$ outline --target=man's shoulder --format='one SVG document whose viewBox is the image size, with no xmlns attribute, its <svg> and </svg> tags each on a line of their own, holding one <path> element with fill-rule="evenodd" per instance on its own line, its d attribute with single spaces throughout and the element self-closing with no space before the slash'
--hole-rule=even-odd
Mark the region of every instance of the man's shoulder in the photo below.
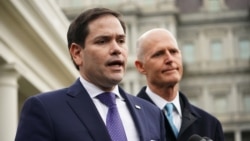
<svg viewBox="0 0 250 141">
<path fill-rule="evenodd" d="M 202 119 L 212 121 L 210 120 L 218 121 L 218 120 L 215 116 L 208 112 L 206 110 L 199 107 L 189 102 L 187 98 L 184 94 L 180 92 L 181 99 L 185 101 L 186 105 L 186 109 L 187 107 L 191 113 L 192 111 L 192 113 L 197 115 L 201 117 Z"/>
<path fill-rule="evenodd" d="M 199 114 L 200 118 L 201 119 L 205 121 L 209 121 L 209 123 L 214 122 L 215 123 L 219 123 L 220 125 L 220 121 L 216 118 L 218 117 L 216 117 L 210 113 L 203 109 L 199 107 L 192 104 L 190 104 L 191 110 Z"/>
<path fill-rule="evenodd" d="M 80 88 L 81 84 L 79 80 L 80 79 L 77 79 L 73 84 L 67 87 L 60 88 L 52 90 L 46 91 L 47 92 L 42 92 L 32 96 L 30 97 L 41 98 L 51 98 L 56 97 L 58 98 L 66 96 L 67 93 L 73 93 L 78 91 L 81 87 Z"/>
<path fill-rule="evenodd" d="M 56 101 L 58 101 L 66 96 L 67 90 L 69 88 L 64 88 L 60 89 L 49 91 L 36 94 L 28 97 L 29 98 L 25 101 L 36 100 L 37 100 L 41 102 L 44 101 L 49 101 L 47 102 L 51 101 L 52 103 Z"/>
</svg>

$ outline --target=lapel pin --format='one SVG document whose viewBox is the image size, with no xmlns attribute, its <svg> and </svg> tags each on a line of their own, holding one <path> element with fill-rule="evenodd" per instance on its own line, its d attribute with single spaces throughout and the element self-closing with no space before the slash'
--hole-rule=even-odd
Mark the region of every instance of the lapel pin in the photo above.
<svg viewBox="0 0 250 141">
<path fill-rule="evenodd" d="M 140 109 L 142 108 L 138 105 L 136 105 L 134 106 L 138 109 Z"/>
</svg>

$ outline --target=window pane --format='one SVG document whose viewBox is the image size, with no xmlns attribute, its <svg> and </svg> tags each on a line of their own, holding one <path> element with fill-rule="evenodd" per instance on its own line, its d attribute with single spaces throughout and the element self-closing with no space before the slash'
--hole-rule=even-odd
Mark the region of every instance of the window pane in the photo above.
<svg viewBox="0 0 250 141">
<path fill-rule="evenodd" d="M 211 50 L 211 59 L 217 61 L 217 60 L 221 60 L 222 58 L 222 47 L 221 42 L 217 41 L 213 41 L 215 42 L 212 42 L 210 46 Z"/>
<path fill-rule="evenodd" d="M 152 4 L 156 3 L 155 0 L 144 0 L 142 1 L 137 1 L 138 3 L 145 4 L 145 5 L 148 4 Z"/>
<path fill-rule="evenodd" d="M 195 57 L 194 59 L 195 55 L 194 48 L 193 44 L 185 44 L 183 47 L 183 61 L 188 63 L 193 62 L 195 61 Z"/>
<path fill-rule="evenodd" d="M 220 9 L 220 4 L 219 0 L 211 0 L 207 1 L 209 2 L 209 10 L 214 11 L 219 11 Z"/>
<path fill-rule="evenodd" d="M 239 43 L 239 54 L 240 58 L 245 59 L 246 59 L 250 58 L 250 41 L 248 40 L 241 40 Z"/>
<path fill-rule="evenodd" d="M 225 141 L 234 141 L 234 132 L 226 132 L 225 134 L 224 132 Z"/>
<path fill-rule="evenodd" d="M 250 94 L 245 94 L 243 98 L 243 103 L 244 101 L 243 105 L 244 103 L 243 107 L 244 105 L 244 111 L 246 112 L 250 112 Z"/>
<path fill-rule="evenodd" d="M 227 112 L 226 108 L 227 110 L 227 98 L 223 95 L 217 95 L 219 96 L 215 95 L 214 102 L 214 109 L 213 109 L 215 113 L 225 113 Z"/>
<path fill-rule="evenodd" d="M 249 141 L 250 139 L 250 131 L 248 129 L 247 131 L 243 131 L 242 134 L 242 141 Z"/>
</svg>

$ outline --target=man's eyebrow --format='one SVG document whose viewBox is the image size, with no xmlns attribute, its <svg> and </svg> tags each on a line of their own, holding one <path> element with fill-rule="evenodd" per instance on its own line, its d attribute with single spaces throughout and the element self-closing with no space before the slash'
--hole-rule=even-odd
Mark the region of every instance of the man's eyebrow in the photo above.
<svg viewBox="0 0 250 141">
<path fill-rule="evenodd" d="M 94 38 L 107 38 L 112 36 L 113 35 L 109 35 L 103 34 L 105 35 L 99 35 Z M 117 34 L 118 37 L 126 37 L 126 35 L 124 34 Z"/>
<path fill-rule="evenodd" d="M 125 39 L 126 35 L 124 34 L 118 34 L 118 37 L 124 37 Z"/>
</svg>

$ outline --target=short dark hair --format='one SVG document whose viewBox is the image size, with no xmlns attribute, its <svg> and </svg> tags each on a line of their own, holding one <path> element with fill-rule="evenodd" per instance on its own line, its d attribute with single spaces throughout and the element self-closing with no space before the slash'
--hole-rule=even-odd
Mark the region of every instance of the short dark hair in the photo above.
<svg viewBox="0 0 250 141">
<path fill-rule="evenodd" d="M 87 36 L 89 33 L 89 26 L 88 28 L 89 23 L 101 16 L 106 15 L 112 15 L 116 17 L 119 21 L 124 31 L 125 34 L 126 32 L 126 28 L 125 23 L 121 18 L 121 14 L 117 12 L 110 9 L 104 8 L 93 8 L 85 11 L 75 18 L 70 25 L 68 29 L 67 35 L 68 45 L 68 49 L 70 49 L 71 44 L 74 43 L 78 44 L 82 47 L 84 48 L 84 44 Z M 73 62 L 74 64 L 79 71 L 79 67 L 75 64 L 74 60 Z"/>
</svg>

